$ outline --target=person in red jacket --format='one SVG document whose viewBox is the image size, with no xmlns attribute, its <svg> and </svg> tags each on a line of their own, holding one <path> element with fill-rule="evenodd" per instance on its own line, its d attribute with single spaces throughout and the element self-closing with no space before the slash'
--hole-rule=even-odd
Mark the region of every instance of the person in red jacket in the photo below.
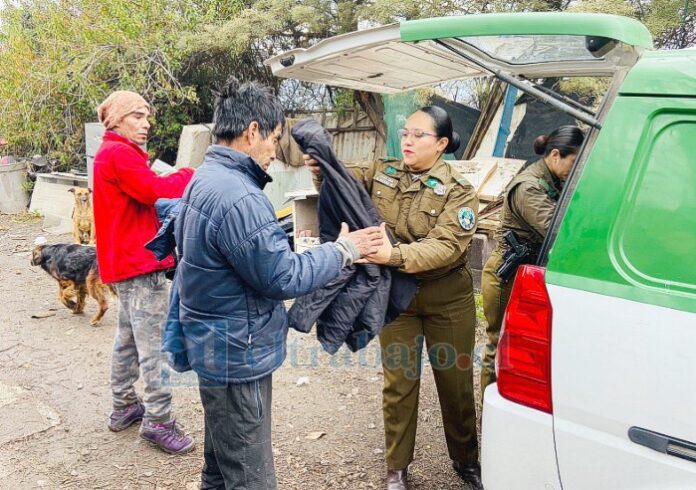
<svg viewBox="0 0 696 490">
<path fill-rule="evenodd" d="M 113 347 L 111 381 L 113 407 L 108 426 L 114 433 L 142 420 L 140 435 L 169 453 L 180 454 L 193 450 L 194 440 L 182 432 L 171 415 L 171 390 L 165 357 L 161 350 L 161 339 L 168 308 L 168 289 L 164 272 L 175 264 L 172 256 L 160 261 L 144 246 L 157 232 L 159 225 L 154 206 L 156 199 L 181 197 L 193 174 L 193 169 L 185 168 L 165 177 L 157 176 L 149 167 L 147 153 L 140 148 L 148 138 L 150 107 L 144 98 L 133 92 L 116 90 L 97 109 L 99 119 L 106 128 L 102 143 L 94 159 L 94 185 L 93 202 L 96 232 L 98 267 L 103 281 L 114 285 L 119 297 L 118 323 Z M 136 394 L 134 385 L 141 371 L 145 387 L 143 401 Z"/>
</svg>

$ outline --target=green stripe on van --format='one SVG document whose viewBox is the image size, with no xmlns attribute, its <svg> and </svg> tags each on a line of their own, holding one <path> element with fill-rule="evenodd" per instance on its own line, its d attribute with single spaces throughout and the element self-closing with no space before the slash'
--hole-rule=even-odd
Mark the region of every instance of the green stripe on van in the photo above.
<svg viewBox="0 0 696 490">
<path fill-rule="evenodd" d="M 424 40 L 457 37 L 484 36 L 540 35 L 596 36 L 617 40 L 629 45 L 649 49 L 653 48 L 653 39 L 648 29 L 637 20 L 620 16 L 607 14 L 554 12 L 528 12 L 524 13 L 501 13 L 453 16 L 400 22 L 400 36 L 402 41 L 411 42 Z"/>
<path fill-rule="evenodd" d="M 547 271 L 548 283 L 696 313 L 696 159 L 696 98 L 624 97 L 619 96 L 613 106 L 597 139 L 572 197 L 550 254 Z"/>
</svg>

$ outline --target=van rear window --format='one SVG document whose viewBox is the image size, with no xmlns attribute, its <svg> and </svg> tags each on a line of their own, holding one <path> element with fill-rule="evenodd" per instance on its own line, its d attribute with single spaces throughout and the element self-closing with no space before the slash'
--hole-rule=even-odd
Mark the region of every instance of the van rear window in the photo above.
<svg viewBox="0 0 696 490">
<path fill-rule="evenodd" d="M 682 112 L 663 111 L 655 113 L 649 122 L 643 138 L 645 150 L 637 154 L 631 174 L 633 180 L 629 185 L 629 191 L 619 213 L 613 247 L 618 261 L 624 271 L 638 283 L 692 293 L 696 292 L 696 196 L 696 161 L 694 157 L 694 143 L 696 139 L 696 115 Z"/>
<path fill-rule="evenodd" d="M 585 36 L 558 35 L 510 35 L 508 36 L 485 36 L 461 37 L 460 40 L 475 47 L 495 59 L 512 64 L 530 64 L 569 61 L 589 61 L 602 59 L 588 49 Z"/>
</svg>

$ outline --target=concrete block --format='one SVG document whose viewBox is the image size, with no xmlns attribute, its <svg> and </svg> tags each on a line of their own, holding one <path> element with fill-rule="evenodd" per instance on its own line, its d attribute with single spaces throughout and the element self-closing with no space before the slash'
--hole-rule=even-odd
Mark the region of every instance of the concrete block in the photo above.
<svg viewBox="0 0 696 490">
<path fill-rule="evenodd" d="M 86 163 L 88 182 L 88 187 L 93 190 L 93 164 L 96 153 L 101 145 L 105 128 L 100 122 L 85 123 L 85 136 L 86 158 Z"/>
<path fill-rule="evenodd" d="M 180 137 L 176 163 L 175 167 L 178 169 L 185 167 L 198 167 L 203 163 L 204 157 L 208 147 L 212 144 L 212 134 L 211 132 L 212 124 L 198 124 L 192 125 L 184 126 Z"/>
<path fill-rule="evenodd" d="M 87 178 L 68 174 L 53 173 L 51 174 L 37 174 L 36 182 L 34 188 L 30 205 L 30 210 L 40 212 L 44 217 L 43 230 L 53 234 L 71 233 L 72 229 L 72 215 L 74 204 L 74 195 L 67 190 L 73 187 L 87 187 Z"/>
<path fill-rule="evenodd" d="M 492 237 L 487 234 L 482 232 L 477 232 L 474 236 L 469 247 L 468 256 L 468 260 L 473 273 L 474 283 L 474 288 L 480 291 L 481 285 L 481 277 L 483 268 L 485 264 L 496 245 L 496 241 Z"/>
<path fill-rule="evenodd" d="M 27 193 L 24 187 L 27 177 L 26 162 L 19 162 L 0 165 L 0 212 L 7 213 L 13 213 L 25 211 L 29 201 Z"/>
<path fill-rule="evenodd" d="M 472 268 L 482 269 L 491 253 L 496 245 L 496 241 L 484 231 L 475 233 L 470 245 L 468 256 L 469 262 Z"/>
<path fill-rule="evenodd" d="M 85 139 L 86 155 L 94 157 L 96 153 L 101 145 L 102 140 L 105 129 L 101 123 L 97 122 L 85 123 Z"/>
</svg>

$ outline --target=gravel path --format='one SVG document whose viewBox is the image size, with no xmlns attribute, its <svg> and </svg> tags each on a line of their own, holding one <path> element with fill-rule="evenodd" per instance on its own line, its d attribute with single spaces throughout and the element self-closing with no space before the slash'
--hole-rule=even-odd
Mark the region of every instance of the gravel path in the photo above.
<svg viewBox="0 0 696 490">
<path fill-rule="evenodd" d="M 188 456 L 168 456 L 139 438 L 136 426 L 116 435 L 107 430 L 106 421 L 110 408 L 109 371 L 116 305 L 114 299 L 100 327 L 89 327 L 89 317 L 95 312 L 95 301 L 88 299 L 85 315 L 75 316 L 58 302 L 56 283 L 38 268 L 29 266 L 29 251 L 34 238 L 41 234 L 40 222 L 30 216 L 0 215 L 0 398 L 0 488 L 25 489 L 196 489 L 202 462 L 203 418 L 195 379 L 190 376 L 175 376 L 174 415 L 198 441 L 198 448 Z M 326 355 L 312 335 L 290 332 L 288 358 L 282 368 L 274 374 L 273 415 L 275 463 L 280 489 L 359 489 L 384 488 L 383 433 L 381 410 L 382 375 L 375 342 L 357 355 L 343 349 L 333 356 Z M 428 365 L 422 381 L 416 458 L 410 469 L 410 480 L 414 489 L 466 489 L 450 468 L 432 374 Z M 70 242 L 70 236 L 48 236 L 49 243 Z M 43 318 L 30 318 L 38 311 L 54 315 Z M 483 327 L 479 324 L 478 339 L 482 340 Z M 307 378 L 308 383 L 298 383 L 299 378 Z"/>
</svg>

